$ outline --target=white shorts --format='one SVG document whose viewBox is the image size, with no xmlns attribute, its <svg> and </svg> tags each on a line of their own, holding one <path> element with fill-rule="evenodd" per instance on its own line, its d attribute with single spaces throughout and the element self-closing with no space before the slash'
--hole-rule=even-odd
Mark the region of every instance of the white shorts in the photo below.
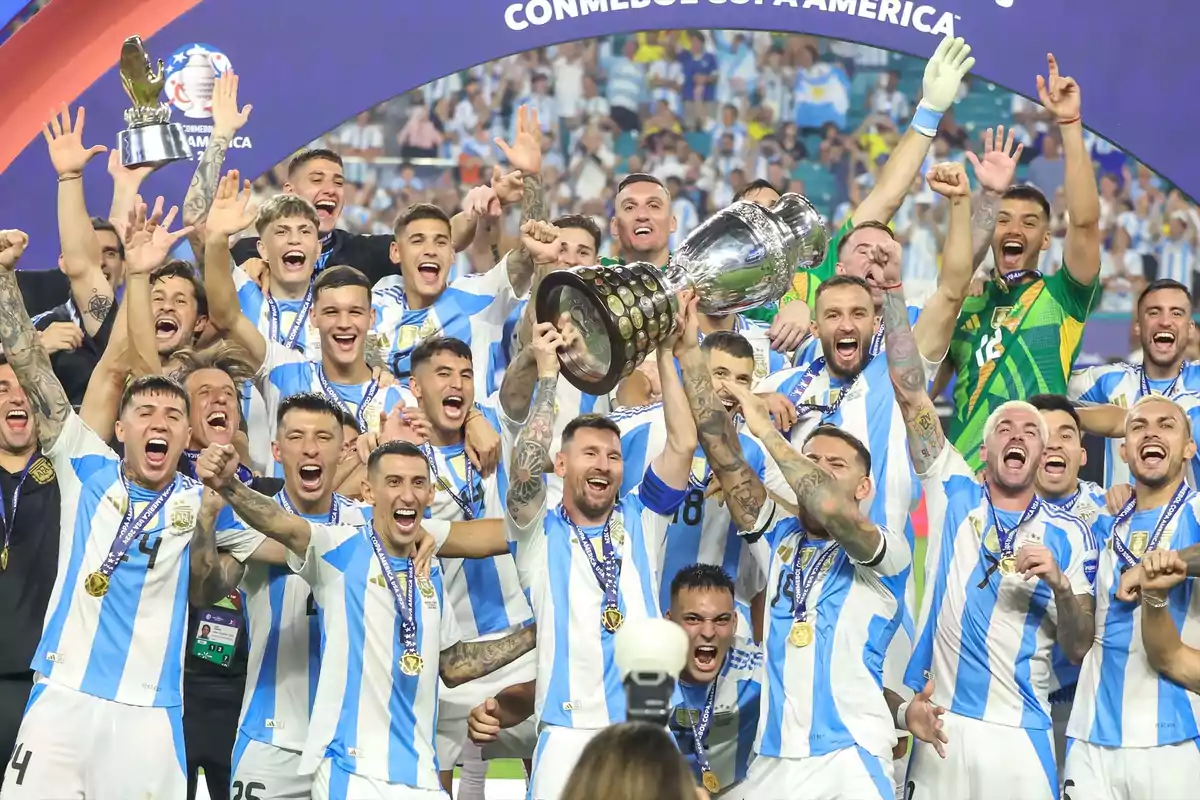
<svg viewBox="0 0 1200 800">
<path fill-rule="evenodd" d="M 313 776 L 299 774 L 301 753 L 251 739 L 239 730 L 236 738 L 231 767 L 232 781 L 232 796 L 242 798 L 252 796 L 279 800 L 308 800 L 312 795 Z"/>
<path fill-rule="evenodd" d="M 779 758 L 758 756 L 751 762 L 746 778 L 731 790 L 730 797 L 736 800 L 789 800 L 799 797 L 809 800 L 841 800 L 848 797 L 857 800 L 893 800 L 895 792 L 891 760 L 874 756 L 861 747 L 854 746 L 823 755 L 804 758 Z"/>
<path fill-rule="evenodd" d="M 904 800 L 904 795 L 905 779 L 912 753 L 912 745 L 910 741 L 904 755 L 900 758 L 892 761 L 892 768 L 891 775 L 893 779 L 895 800 Z"/>
<path fill-rule="evenodd" d="M 1197 783 L 1200 778 L 1200 748 L 1195 740 L 1151 748 L 1108 748 L 1073 739 L 1068 744 L 1065 773 L 1064 796 L 1077 800 L 1169 800 L 1200 797 Z"/>
<path fill-rule="evenodd" d="M 403 785 L 391 784 L 381 780 L 363 777 L 346 771 L 337 766 L 331 759 L 324 759 L 319 765 L 313 778 L 312 789 L 312 800 L 447 800 L 448 796 L 444 791 L 423 789 Z"/>
<path fill-rule="evenodd" d="M 529 800 L 559 800 L 573 770 L 587 744 L 600 733 L 600 729 L 585 730 L 551 726 L 546 726 L 539 735 L 534 755 Z"/>
<path fill-rule="evenodd" d="M 184 800 L 187 787 L 181 706 L 167 708 L 128 705 L 91 696 L 39 678 L 31 693 L 6 770 L 1 797 L 8 800 L 85 797 L 89 800 L 124 800 L 147 797 L 157 800 Z"/>
<path fill-rule="evenodd" d="M 535 680 L 537 675 L 537 659 L 535 650 L 523 655 L 508 665 L 490 674 L 452 688 L 439 684 L 436 741 L 438 765 L 441 771 L 452 770 L 459 760 L 467 734 L 467 720 L 472 710 L 507 687 Z M 530 758 L 536 743 L 536 727 L 532 719 L 503 732 L 495 745 L 505 742 L 504 749 L 519 751 L 507 753 L 505 757 Z M 485 758 L 501 756 L 491 756 L 485 748 Z"/>
<path fill-rule="evenodd" d="M 944 798 L 969 798 L 975 800 L 1056 800 L 1059 790 L 1051 730 L 1032 730 L 990 723 L 946 712 L 942 719 L 948 742 L 945 746 L 946 758 L 942 759 L 931 745 L 916 740 L 906 783 L 906 800 L 940 800 Z"/>
</svg>

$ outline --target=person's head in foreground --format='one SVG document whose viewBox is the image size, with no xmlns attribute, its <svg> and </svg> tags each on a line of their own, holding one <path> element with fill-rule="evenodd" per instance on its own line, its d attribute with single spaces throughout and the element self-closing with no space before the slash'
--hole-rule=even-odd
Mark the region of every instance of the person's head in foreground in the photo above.
<svg viewBox="0 0 1200 800">
<path fill-rule="evenodd" d="M 1006 494 L 1018 494 L 1032 487 L 1041 466 L 1048 435 L 1048 426 L 1038 409 L 1026 401 L 1009 401 L 1000 405 L 985 422 L 980 456 L 984 460 L 986 480 L 995 493 L 997 489 Z"/>
<path fill-rule="evenodd" d="M 682 673 L 683 679 L 692 683 L 708 683 L 719 674 L 737 631 L 737 616 L 735 606 L 735 585 L 727 573 L 716 565 L 696 564 L 680 570 L 672 580 L 667 618 L 679 624 L 689 635 L 690 654 Z"/>
<path fill-rule="evenodd" d="M 373 506 L 374 528 L 393 555 L 408 556 L 420 533 L 420 524 L 435 492 L 429 477 L 428 463 L 422 451 L 413 444 L 402 441 L 393 441 L 378 446 L 370 455 L 367 466 L 368 474 L 363 486 L 363 500 Z"/>
<path fill-rule="evenodd" d="M 1137 483 L 1151 489 L 1159 489 L 1176 484 L 1184 472 L 1187 462 L 1197 453 L 1189 417 L 1177 403 L 1161 395 L 1149 395 L 1134 403 L 1126 418 L 1125 437 L 1120 447 L 1120 455 L 1126 461 Z"/>
<path fill-rule="evenodd" d="M 692 773 L 673 738 L 665 728 L 648 723 L 635 722 L 613 725 L 600 732 L 584 749 L 561 795 L 561 800 L 689 800 L 707 800 L 708 793 L 696 784 Z"/>
</svg>

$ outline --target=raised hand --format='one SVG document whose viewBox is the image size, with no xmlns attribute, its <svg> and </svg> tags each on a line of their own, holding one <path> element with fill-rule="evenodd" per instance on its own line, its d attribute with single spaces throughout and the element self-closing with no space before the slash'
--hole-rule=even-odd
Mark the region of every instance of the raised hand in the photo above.
<svg viewBox="0 0 1200 800">
<path fill-rule="evenodd" d="M 698 299 L 694 291 L 689 289 L 681 291 L 678 296 L 678 310 L 675 316 L 675 324 L 671 333 L 659 342 L 659 350 L 669 350 L 678 358 L 682 358 L 684 354 L 691 350 L 699 347 L 699 330 Z"/>
<path fill-rule="evenodd" d="M 510 205 L 521 202 L 524 193 L 523 176 L 522 172 L 518 170 L 503 174 L 499 166 L 494 166 L 491 187 L 494 191 L 502 206 Z"/>
<path fill-rule="evenodd" d="M 200 453 L 195 466 L 196 475 L 208 488 L 219 491 L 227 486 L 234 478 L 239 461 L 237 456 L 236 449 L 231 445 L 211 444 Z"/>
<path fill-rule="evenodd" d="M 19 230 L 0 230 L 0 269 L 13 270 L 28 244 L 28 235 Z"/>
<path fill-rule="evenodd" d="M 1078 84 L 1074 79 L 1060 74 L 1058 64 L 1053 54 L 1047 53 L 1048 77 L 1037 75 L 1037 87 L 1039 100 L 1042 106 L 1054 114 L 1059 124 L 1067 124 L 1079 121 L 1081 116 L 1081 98 Z"/>
<path fill-rule="evenodd" d="M 961 197 L 970 197 L 971 189 L 965 168 L 959 162 L 947 162 L 934 165 L 926 174 L 926 180 L 931 190 L 946 198 Z"/>
<path fill-rule="evenodd" d="M 898 287 L 901 283 L 902 277 L 902 248 L 898 242 L 888 239 L 885 243 L 869 246 L 867 252 L 868 263 L 866 281 L 869 285 L 882 291 L 886 291 Z"/>
<path fill-rule="evenodd" d="M 1010 126 L 1006 140 L 1004 126 L 1000 125 L 994 131 L 990 128 L 983 134 L 983 158 L 968 150 L 966 155 L 975 173 L 976 178 L 985 190 L 998 194 L 1003 193 L 1012 183 L 1015 172 L 1024 148 L 1024 144 L 1016 144 L 1014 149 L 1014 131 Z"/>
<path fill-rule="evenodd" d="M 1144 555 L 1140 563 L 1144 576 L 1140 587 L 1145 591 L 1165 595 L 1172 589 L 1185 581 L 1188 576 L 1186 563 L 1176 550 L 1152 550 Z"/>
<path fill-rule="evenodd" d="M 511 167 L 526 176 L 535 176 L 540 172 L 542 160 L 542 133 L 536 108 L 520 106 L 517 112 L 516 134 L 512 145 L 507 144 L 504 140 L 498 137 L 493 140 L 504 155 Z"/>
<path fill-rule="evenodd" d="M 971 49 L 962 38 L 954 38 L 947 36 L 940 44 L 926 66 L 923 77 L 923 87 L 921 104 L 938 113 L 946 111 L 956 98 L 962 80 L 975 64 L 975 59 L 970 57 Z"/>
<path fill-rule="evenodd" d="M 1069 581 L 1055 560 L 1053 553 L 1044 545 L 1026 544 L 1020 548 L 1016 555 L 1017 560 L 1016 569 L 1028 581 L 1035 577 L 1040 578 L 1054 591 L 1067 591 L 1070 587 Z"/>
<path fill-rule="evenodd" d="M 905 712 L 905 727 L 917 739 L 932 745 L 941 758 L 946 758 L 944 745 L 949 741 L 945 733 L 942 718 L 946 709 L 933 703 L 931 698 L 934 691 L 934 683 L 930 678 L 922 690 L 907 705 Z"/>
<path fill-rule="evenodd" d="M 217 77 L 214 82 L 212 101 L 213 136 L 230 138 L 247 123 L 252 108 L 249 104 L 238 110 L 238 94 L 239 78 L 231 68 Z"/>
<path fill-rule="evenodd" d="M 531 345 L 533 349 L 538 370 L 539 377 L 548 377 L 557 376 L 559 372 L 559 352 L 564 346 L 564 336 L 552 323 L 538 323 L 533 326 Z"/>
<path fill-rule="evenodd" d="M 168 230 L 178 214 L 178 207 L 172 206 L 163 218 L 161 224 L 156 224 L 154 220 L 157 214 L 153 215 L 140 230 L 133 230 L 126 245 L 125 263 L 127 272 L 131 274 L 142 274 L 151 272 L 164 264 L 170 251 L 180 239 L 186 236 L 193 230 L 193 226 L 186 226 L 174 232 Z M 156 208 L 160 213 L 163 200 L 160 196 L 156 202 Z M 139 215 L 145 215 L 145 204 L 139 203 Z"/>
<path fill-rule="evenodd" d="M 720 394 L 734 398 L 740 407 L 741 412 L 751 433 L 761 438 L 761 434 L 770 430 L 773 426 L 770 411 L 766 403 L 762 398 L 751 393 L 749 389 L 740 385 L 733 381 L 717 380 L 714 385 L 714 389 Z"/>
<path fill-rule="evenodd" d="M 68 321 L 52 322 L 45 330 L 38 332 L 38 337 L 44 349 L 50 354 L 58 352 L 77 350 L 83 343 L 83 332 L 78 324 Z"/>
<path fill-rule="evenodd" d="M 239 191 L 240 174 L 235 168 L 224 175 L 219 182 L 206 222 L 206 227 L 210 238 L 227 238 L 252 225 L 257 215 L 257 207 L 250 202 L 251 196 L 250 181 L 244 181 Z"/>
<path fill-rule="evenodd" d="M 490 186 L 476 186 L 469 190 L 463 200 L 462 204 L 464 213 L 473 221 L 488 219 L 494 220 L 500 218 L 502 207 L 494 189 Z"/>
<path fill-rule="evenodd" d="M 535 265 L 541 266 L 557 263 L 560 250 L 558 239 L 560 233 L 557 227 L 548 222 L 530 219 L 521 226 L 521 243 L 529 253 Z"/>
<path fill-rule="evenodd" d="M 107 170 L 115 185 L 125 187 L 135 194 L 142 182 L 158 167 L 150 166 L 127 167 L 122 164 L 120 151 L 115 149 L 109 152 Z"/>
<path fill-rule="evenodd" d="M 88 148 L 83 145 L 82 140 L 85 115 L 85 108 L 79 107 L 73 124 L 67 103 L 63 103 L 56 116 L 52 111 L 49 123 L 43 127 L 42 133 L 47 143 L 51 162 L 60 177 L 80 175 L 85 165 L 95 156 L 108 150 L 106 146 L 98 145 Z"/>
</svg>

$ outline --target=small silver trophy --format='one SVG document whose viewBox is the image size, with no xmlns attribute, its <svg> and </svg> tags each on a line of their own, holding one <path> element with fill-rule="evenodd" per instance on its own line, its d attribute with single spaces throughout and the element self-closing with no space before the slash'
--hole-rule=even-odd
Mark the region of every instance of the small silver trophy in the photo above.
<svg viewBox="0 0 1200 800">
<path fill-rule="evenodd" d="M 157 61 L 157 71 L 151 70 L 151 63 L 139 36 L 133 36 L 126 39 L 122 47 L 120 62 L 120 73 L 123 87 L 134 105 L 123 114 L 128 128 L 118 133 L 118 146 L 123 167 L 158 166 L 174 161 L 191 159 L 192 155 L 181 125 L 170 122 L 170 105 L 160 100 L 165 79 L 162 59 Z"/>
<path fill-rule="evenodd" d="M 674 328 L 678 292 L 691 288 L 699 298 L 699 312 L 718 315 L 735 313 L 780 299 L 791 287 L 796 270 L 813 268 L 823 261 L 828 245 L 828 235 L 821 216 L 807 199 L 797 194 L 787 193 L 770 210 L 745 200 L 724 208 L 695 230 L 672 256 L 665 269 L 644 262 L 612 267 L 581 267 L 550 273 L 542 279 L 535 301 L 537 320 L 575 328 L 560 356 L 563 373 L 576 388 L 591 395 L 607 395 L 644 360 Z"/>
</svg>

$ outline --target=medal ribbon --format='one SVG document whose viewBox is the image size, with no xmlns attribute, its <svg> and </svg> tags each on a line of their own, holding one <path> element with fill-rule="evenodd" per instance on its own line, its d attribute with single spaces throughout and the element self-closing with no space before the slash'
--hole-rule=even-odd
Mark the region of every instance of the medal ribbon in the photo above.
<svg viewBox="0 0 1200 800">
<path fill-rule="evenodd" d="M 1138 369 L 1140 384 L 1138 399 L 1154 394 L 1151 388 L 1143 366 L 1139 366 Z M 1170 398 L 1175 396 L 1179 381 L 1182 375 L 1182 366 L 1180 371 L 1175 377 L 1162 396 Z"/>
<path fill-rule="evenodd" d="M 712 479 L 712 473 L 711 469 L 708 465 L 707 460 L 705 460 L 705 471 L 703 479 L 697 479 L 693 471 L 689 471 L 688 480 L 689 487 L 701 491 L 706 491 Z"/>
<path fill-rule="evenodd" d="M 287 495 L 286 489 L 282 489 L 274 498 L 285 511 L 290 514 L 303 517 L 304 515 L 297 511 Z M 334 494 L 331 500 L 331 507 L 326 525 L 338 525 L 340 522 L 340 507 L 339 496 Z"/>
<path fill-rule="evenodd" d="M 1031 277 L 1037 279 L 1042 277 L 1040 271 L 1036 270 L 1027 270 L 1023 269 L 1009 272 L 1002 275 L 997 271 L 996 276 L 996 282 L 1003 290 L 1008 291 L 1015 283 Z"/>
<path fill-rule="evenodd" d="M 869 356 L 873 358 L 882 351 L 885 339 L 885 330 L 883 321 L 881 318 L 879 324 L 872 338 L 869 349 Z"/>
<path fill-rule="evenodd" d="M 195 450 L 187 449 L 183 451 L 183 456 L 188 466 L 188 470 L 185 474 L 194 479 L 196 478 L 195 465 L 201 453 L 201 450 Z M 254 476 L 251 470 L 245 466 L 239 463 L 235 475 L 238 480 L 245 485 L 249 485 L 253 481 Z"/>
<path fill-rule="evenodd" d="M 693 744 L 698 766 L 700 767 L 702 774 L 712 772 L 709 760 L 704 743 L 711 726 L 713 716 L 718 685 L 720 681 L 720 672 L 715 680 L 714 678 L 706 697 L 705 705 L 700 714 L 698 721 L 693 724 L 694 739 Z M 728 662 L 728 653 L 725 660 Z"/>
<path fill-rule="evenodd" d="M 356 412 L 351 412 L 345 401 L 341 398 L 333 388 L 325 373 L 323 365 L 317 365 L 317 376 L 323 393 L 340 409 L 355 418 L 360 431 L 367 431 L 365 418 L 366 410 L 380 388 L 378 380 L 372 379 L 365 390 Z"/>
<path fill-rule="evenodd" d="M 1149 552 L 1156 549 L 1167 527 L 1188 499 L 1192 489 L 1182 481 L 1162 513 L 1148 541 L 1144 552 Z M 1118 513 L 1114 521 L 1113 549 L 1124 564 L 1130 567 L 1135 566 L 1140 562 L 1140 558 L 1133 553 L 1119 535 L 1115 534 L 1115 528 L 1129 520 L 1136 510 L 1136 493 Z"/>
<path fill-rule="evenodd" d="M 470 497 L 475 487 L 476 477 L 473 466 L 464 451 L 463 457 L 465 465 L 464 470 L 464 480 L 465 484 L 461 492 L 456 492 L 446 479 L 440 476 L 436 463 L 436 456 L 431 445 L 425 443 L 419 447 L 425 456 L 436 484 L 441 489 L 445 490 L 459 507 L 466 520 L 473 520 L 482 516 L 463 495 Z"/>
<path fill-rule="evenodd" d="M 559 513 L 576 537 L 604 594 L 604 611 L 618 611 L 617 590 L 619 571 L 611 536 L 612 511 L 602 529 L 602 551 L 604 558 L 603 564 L 600 563 L 592 543 L 579 527 L 568 517 L 565 507 L 560 504 Z"/>
<path fill-rule="evenodd" d="M 135 539 L 160 510 L 179 484 L 178 477 L 158 494 L 135 519 L 133 512 L 133 501 L 130 495 L 128 479 L 122 470 L 121 479 L 128 505 L 121 523 L 110 547 L 109 552 L 97 571 L 106 578 L 110 578 Z"/>
<path fill-rule="evenodd" d="M 807 615 L 806 602 L 825 564 L 841 551 L 841 546 L 835 542 L 826 546 L 818 555 L 814 556 L 806 573 L 802 568 L 802 555 L 807 536 L 803 536 L 798 543 L 796 551 L 793 557 L 794 588 L 793 613 L 795 622 L 805 622 Z"/>
<path fill-rule="evenodd" d="M 1013 556 L 1013 546 L 1017 532 L 1021 527 L 1032 519 L 1041 508 L 1042 502 L 1039 497 L 1034 496 L 1016 524 L 1011 530 L 1005 528 L 1000 519 L 991 498 L 990 490 L 986 482 L 983 483 L 983 491 L 986 501 L 991 511 L 994 524 L 996 528 L 1001 558 Z"/>
<path fill-rule="evenodd" d="M 839 409 L 842 401 L 850 392 L 861 374 L 856 375 L 849 385 L 840 391 L 836 400 L 830 404 L 806 403 L 801 402 L 804 393 L 818 374 L 826 367 L 826 360 L 823 356 L 814 359 L 800 380 L 788 394 L 788 398 L 796 407 L 799 414 L 803 415 L 816 410 L 823 415 L 832 415 Z M 834 390 L 831 385 L 830 392 Z"/>
<path fill-rule="evenodd" d="M 415 601 L 415 573 L 412 558 L 407 559 L 406 572 L 406 586 L 402 589 L 395 571 L 372 524 L 367 526 L 367 534 L 381 569 L 385 582 L 392 593 L 401 616 L 401 641 L 405 655 L 419 655 L 416 639 L 416 625 L 414 613 Z"/>
<path fill-rule="evenodd" d="M 268 293 L 266 298 L 268 306 L 268 340 L 278 342 L 291 349 L 303 349 L 296 346 L 301 333 L 304 329 L 313 303 L 313 286 L 311 282 L 290 329 L 284 338 L 280 339 L 282 312 L 276 300 Z"/>
<path fill-rule="evenodd" d="M 3 525 L 4 531 L 2 550 L 7 553 L 10 544 L 12 531 L 14 526 L 20 497 L 23 486 L 29 474 L 30 467 L 42 456 L 36 449 L 31 455 L 19 477 L 13 492 L 9 506 L 9 510 L 6 510 L 4 504 L 0 501 L 0 521 Z"/>
</svg>

